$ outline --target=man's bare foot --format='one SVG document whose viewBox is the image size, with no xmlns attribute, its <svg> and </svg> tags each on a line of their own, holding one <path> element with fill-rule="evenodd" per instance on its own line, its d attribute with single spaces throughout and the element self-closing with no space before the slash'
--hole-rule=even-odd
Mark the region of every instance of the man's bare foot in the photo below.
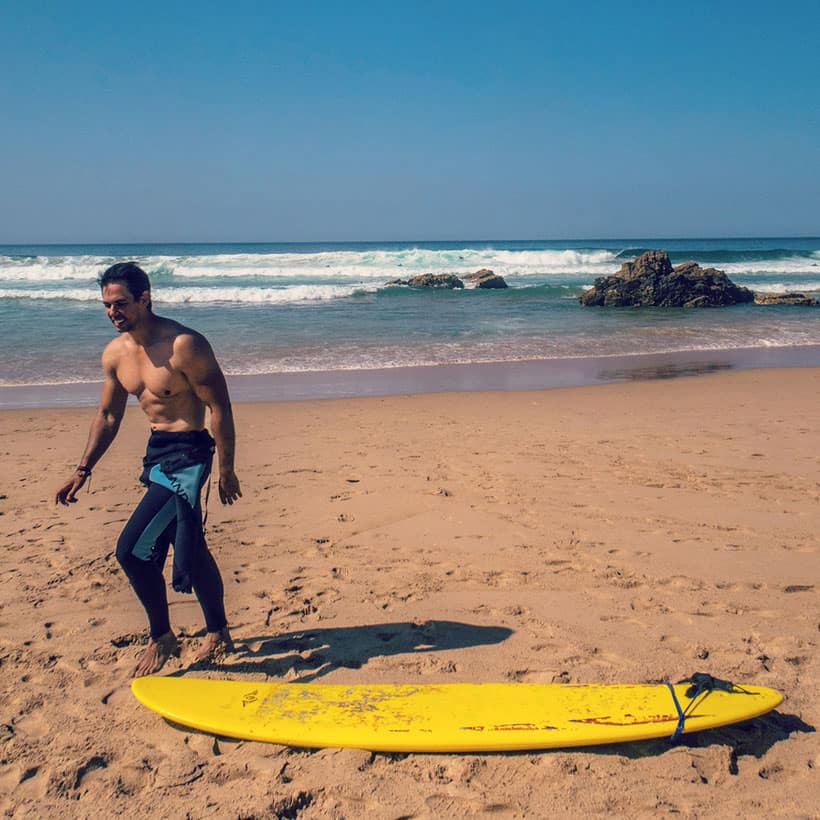
<svg viewBox="0 0 820 820">
<path fill-rule="evenodd" d="M 151 638 L 146 648 L 140 657 L 134 672 L 134 678 L 153 674 L 159 671 L 170 657 L 179 655 L 179 643 L 172 630 L 168 632 L 156 639 Z"/>
<path fill-rule="evenodd" d="M 205 663 L 214 661 L 225 655 L 234 651 L 234 645 L 227 626 L 220 631 L 207 633 L 202 645 L 194 655 L 193 663 Z"/>
</svg>

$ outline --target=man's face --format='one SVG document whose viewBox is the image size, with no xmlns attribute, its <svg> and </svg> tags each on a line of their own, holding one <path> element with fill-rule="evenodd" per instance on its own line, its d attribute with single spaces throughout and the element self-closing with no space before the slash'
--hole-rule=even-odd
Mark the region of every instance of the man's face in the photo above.
<svg viewBox="0 0 820 820">
<path fill-rule="evenodd" d="M 102 300 L 108 317 L 119 333 L 130 331 L 140 323 L 147 310 L 148 292 L 144 292 L 139 299 L 135 299 L 125 284 L 118 283 L 111 283 L 102 288 Z"/>
</svg>

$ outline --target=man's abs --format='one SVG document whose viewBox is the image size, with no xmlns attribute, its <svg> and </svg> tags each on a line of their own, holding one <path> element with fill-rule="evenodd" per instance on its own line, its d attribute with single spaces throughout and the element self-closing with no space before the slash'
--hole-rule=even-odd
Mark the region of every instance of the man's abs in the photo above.
<svg viewBox="0 0 820 820">
<path fill-rule="evenodd" d="M 146 389 L 137 396 L 142 410 L 146 415 L 153 430 L 160 430 L 172 432 L 179 432 L 204 429 L 205 406 L 189 387 L 186 391 L 168 396 L 158 396 Z"/>
</svg>

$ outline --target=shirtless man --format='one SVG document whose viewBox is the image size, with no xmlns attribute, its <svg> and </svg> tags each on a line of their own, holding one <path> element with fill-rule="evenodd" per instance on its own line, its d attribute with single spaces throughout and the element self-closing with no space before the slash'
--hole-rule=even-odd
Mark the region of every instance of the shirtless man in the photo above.
<svg viewBox="0 0 820 820">
<path fill-rule="evenodd" d="M 117 557 L 149 617 L 150 640 L 135 669 L 136 676 L 156 673 L 171 656 L 179 653 L 179 643 L 170 626 L 163 568 L 171 541 L 174 545 L 173 587 L 180 592 L 195 592 L 205 616 L 207 635 L 195 661 L 206 661 L 233 648 L 223 605 L 223 585 L 219 570 L 204 541 L 199 490 L 208 481 L 214 446 L 219 458 L 219 496 L 222 504 L 231 504 L 242 495 L 234 467 L 235 430 L 226 381 L 206 337 L 172 320 L 156 316 L 152 310 L 149 278 L 134 262 L 113 264 L 99 279 L 105 311 L 119 334 L 106 347 L 102 355 L 104 379 L 98 410 L 92 423 L 86 447 L 75 471 L 56 492 L 56 502 L 65 505 L 78 501 L 76 496 L 117 434 L 129 394 L 135 395 L 152 428 L 141 479 L 148 489 L 123 530 L 117 545 Z M 206 408 L 210 410 L 211 436 L 205 428 Z"/>
</svg>

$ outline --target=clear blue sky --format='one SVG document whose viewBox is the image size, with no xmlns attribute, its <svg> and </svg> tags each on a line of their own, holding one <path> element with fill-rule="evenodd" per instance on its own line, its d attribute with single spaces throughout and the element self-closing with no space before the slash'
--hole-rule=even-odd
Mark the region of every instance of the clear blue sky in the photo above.
<svg viewBox="0 0 820 820">
<path fill-rule="evenodd" d="M 807 2 L 556 2 L 243 2 L 0 2 L 0 242 L 179 241 L 241 241 L 819 235 L 820 231 L 820 2 Z"/>
</svg>

